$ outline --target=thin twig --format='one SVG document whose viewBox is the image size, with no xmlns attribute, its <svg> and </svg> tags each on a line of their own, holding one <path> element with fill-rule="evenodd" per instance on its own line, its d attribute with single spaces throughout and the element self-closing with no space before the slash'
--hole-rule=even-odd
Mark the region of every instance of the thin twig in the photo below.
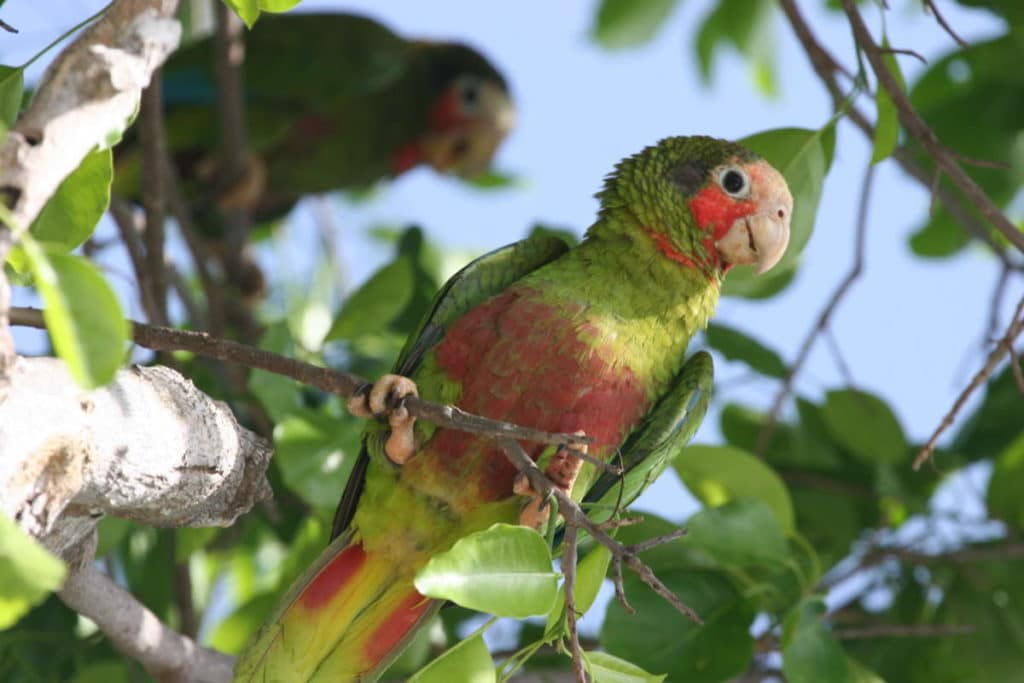
<svg viewBox="0 0 1024 683">
<path fill-rule="evenodd" d="M 7 32 L 16 34 L 20 32 L 15 28 L 6 22 L 0 19 L 0 29 L 1 29 Z"/>
<path fill-rule="evenodd" d="M 960 47 L 965 49 L 970 47 L 969 43 L 960 37 L 952 28 L 939 11 L 933 0 L 924 0 L 924 5 L 926 10 L 930 10 L 936 20 L 940 25 L 953 39 Z"/>
<path fill-rule="evenodd" d="M 623 565 L 633 571 L 645 584 L 687 618 L 698 624 L 704 623 L 694 610 L 685 604 L 659 579 L 651 568 L 639 558 L 638 553 L 633 547 L 624 546 L 606 533 L 599 524 L 593 522 L 572 498 L 564 491 L 553 484 L 544 474 L 515 439 L 506 437 L 499 440 L 499 444 L 514 467 L 527 477 L 532 488 L 544 496 L 553 497 L 558 505 L 558 510 L 567 528 L 573 526 L 584 531 L 611 552 L 617 594 L 625 607 L 632 610 L 626 602 L 621 580 Z"/>
<path fill-rule="evenodd" d="M 110 213 L 114 223 L 117 228 L 132 265 L 139 293 L 140 302 L 147 319 L 154 321 L 159 317 L 158 307 L 154 299 L 154 289 L 148 285 L 147 270 L 147 259 L 139 232 L 139 222 L 134 208 L 122 199 L 116 196 L 111 198 L 110 207 Z"/>
<path fill-rule="evenodd" d="M 928 62 L 927 59 L 919 53 L 911 49 L 888 47 L 881 47 L 879 52 L 893 54 L 900 54 L 914 57 L 927 66 Z"/>
<path fill-rule="evenodd" d="M 777 426 L 783 405 L 793 390 L 795 379 L 805 363 L 816 339 L 827 327 L 832 316 L 847 293 L 862 273 L 864 260 L 868 208 L 873 184 L 875 165 L 869 164 L 863 180 L 856 222 L 855 235 L 854 260 L 849 271 L 839 284 L 802 343 L 794 362 L 788 369 L 780 389 L 774 399 L 765 424 L 759 433 L 754 452 L 760 455 L 765 453 Z"/>
<path fill-rule="evenodd" d="M 832 631 L 839 640 L 848 640 L 882 638 L 937 638 L 973 634 L 977 630 L 973 625 L 963 624 L 931 625 L 927 624 L 913 625 L 883 624 L 877 624 L 872 626 L 839 628 Z"/>
<path fill-rule="evenodd" d="M 575 588 L 577 564 L 577 549 L 578 527 L 567 524 L 563 541 L 563 549 L 562 570 L 564 581 L 566 614 L 569 636 L 569 645 L 573 666 L 574 674 L 578 683 L 587 683 L 587 677 L 584 665 L 578 630 L 578 618 L 575 601 Z"/>
<path fill-rule="evenodd" d="M 913 464 L 913 469 L 918 470 L 932 455 L 939 439 L 948 427 L 952 425 L 963 406 L 975 391 L 988 380 L 1004 357 L 1013 351 L 1016 338 L 1024 331 L 1024 297 L 1017 306 L 1005 333 L 988 356 L 984 364 L 961 393 L 933 433 L 931 437 L 915 458 Z"/>
<path fill-rule="evenodd" d="M 930 155 L 936 164 L 979 212 L 987 219 L 989 223 L 1020 251 L 1024 253 L 1024 234 L 1006 216 L 987 194 L 960 166 L 913 106 L 906 93 L 885 63 L 878 45 L 874 40 L 853 0 L 840 0 L 849 20 L 856 41 L 865 54 L 875 73 L 880 87 L 886 91 L 899 114 L 902 125 L 907 134 L 918 141 Z"/>
<path fill-rule="evenodd" d="M 875 129 L 868 118 L 855 106 L 848 104 L 847 97 L 833 75 L 840 72 L 852 81 L 854 77 L 817 39 L 799 10 L 795 0 L 780 0 L 780 5 L 819 78 L 830 94 L 837 109 L 845 109 L 847 118 L 859 128 L 868 139 L 874 139 Z M 930 191 L 931 197 L 940 201 L 948 213 L 972 235 L 983 242 L 995 256 L 1007 267 L 1013 267 L 1001 245 L 994 240 L 987 229 L 967 209 L 959 197 L 949 189 L 936 183 L 940 174 L 932 173 L 921 166 L 912 152 L 902 146 L 893 152 L 893 159 L 911 176 Z"/>
<path fill-rule="evenodd" d="M 133 340 L 141 346 L 157 351 L 185 351 L 288 377 L 307 385 L 347 398 L 364 389 L 369 383 L 361 377 L 344 371 L 318 366 L 233 341 L 214 338 L 207 333 L 172 329 L 131 322 Z M 443 427 L 472 432 L 495 439 L 518 439 L 537 443 L 557 445 L 584 445 L 593 442 L 588 437 L 569 433 L 552 433 L 471 414 L 451 405 L 440 404 L 410 396 L 389 407 L 404 406 L 411 415 Z M 46 329 L 40 309 L 11 307 L 11 324 Z"/>
</svg>

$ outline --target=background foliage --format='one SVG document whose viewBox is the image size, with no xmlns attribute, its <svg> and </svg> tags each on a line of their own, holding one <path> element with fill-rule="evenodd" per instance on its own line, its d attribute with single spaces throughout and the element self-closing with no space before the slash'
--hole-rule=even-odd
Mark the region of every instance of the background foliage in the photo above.
<svg viewBox="0 0 1024 683">
<path fill-rule="evenodd" d="M 1002 366 L 936 454 L 935 466 L 916 473 L 909 465 L 922 445 L 900 421 L 900 410 L 850 381 L 816 396 L 796 393 L 777 415 L 720 384 L 712 413 L 720 436 L 680 452 L 668 477 L 677 477 L 702 507 L 686 519 L 670 506 L 619 533 L 623 542 L 639 542 L 685 524 L 687 536 L 644 555 L 665 583 L 705 618 L 701 627 L 685 619 L 633 577 L 625 578 L 633 614 L 599 590 L 609 560 L 602 550 L 588 547 L 581 560 L 578 604 L 595 604 L 583 634 L 591 674 L 599 681 L 676 681 L 905 682 L 1024 681 L 1024 547 L 1018 538 L 1024 523 L 1024 447 L 1021 388 L 1010 366 Z M 276 451 L 270 474 L 277 498 L 230 528 L 159 531 L 112 518 L 101 522 L 99 561 L 161 618 L 218 649 L 234 653 L 269 613 L 277 597 L 325 545 L 335 504 L 358 449 L 360 423 L 336 399 L 265 372 L 253 372 L 241 392 L 217 367 L 181 356 L 176 360 L 203 390 L 229 402 L 259 429 L 259 413 L 269 419 Z M 442 281 L 467 255 L 445 244 L 444 233 L 413 226 L 361 228 L 392 251 L 391 260 L 341 298 L 334 263 L 318 256 L 311 286 L 277 281 L 260 313 L 267 327 L 259 343 L 267 349 L 374 377 L 385 372 Z M 66 180 L 5 267 L 16 281 L 32 286 L 46 308 L 54 347 L 85 385 L 102 384 L 121 363 L 125 326 L 110 272 L 103 274 L 88 257 L 101 248 L 92 232 L 110 200 L 111 155 L 104 144 Z M 1019 219 L 1024 160 L 1024 11 L 1015 0 L 960 0 L 999 16 L 1002 34 L 959 47 L 954 40 L 906 85 L 912 102 L 945 145 L 962 157 L 985 161 L 965 167 L 991 198 Z M 496 586 L 486 581 L 486 566 L 462 569 L 475 582 L 454 595 L 459 603 L 499 616 L 537 619 L 492 621 L 466 606 L 446 610 L 394 667 L 392 676 L 422 681 L 493 680 L 496 662 L 508 670 L 531 654 L 527 669 L 564 672 L 569 660 L 551 647 L 563 633 L 563 609 L 547 548 L 522 537 L 515 560 L 544 574 L 534 585 Z M 843 54 L 853 73 L 844 81 L 834 116 L 812 128 L 752 129 L 746 142 L 784 171 L 796 198 L 792 245 L 782 264 L 768 276 L 731 275 L 725 294 L 772 303 L 801 270 L 801 252 L 823 222 L 814 215 L 831 163 L 845 148 L 836 126 L 855 107 L 871 110 L 873 163 L 893 164 L 893 154 L 907 156 L 947 190 L 929 155 L 901 129 L 895 106 L 857 57 Z M 59 582 L 59 571 L 0 524 L 0 557 L 20 559 L 0 568 L 0 680 L 130 681 L 144 678 L 136 664 L 120 659 L 96 630 L 45 593 Z M 685 47 L 695 54 L 702 78 L 713 86 L 722 52 L 736 52 L 749 64 L 757 97 L 779 97 L 778 41 L 793 40 L 771 0 L 716 0 Z M 714 323 L 698 343 L 756 376 L 769 395 L 788 388 L 798 366 L 773 350 L 772 331 Z M 595 4 L 591 41 L 607 50 L 627 53 L 656 36 L 679 2 L 604 0 Z M 909 250 L 940 267 L 977 240 L 939 204 L 909 239 Z M 0 66 L 0 124 L 10 126 L 24 98 L 23 68 Z M 1017 279 L 1021 255 L 989 232 L 992 270 Z M 248 24 L 295 2 L 230 2 Z M 272 261 L 278 241 L 252 238 L 263 259 Z M 495 195 L 517 192 L 514 184 L 494 175 Z M 948 482 L 984 482 L 966 495 Z M 174 323 L 192 325 L 184 308 L 176 307 Z M 536 598 L 527 612 L 509 596 Z M 194 296 L 203 295 L 193 273 L 187 274 Z M 876 19 L 875 6 L 865 2 L 865 16 Z M 897 73 L 905 57 L 888 56 Z M 921 12 L 912 2 L 893 11 Z M 555 231 L 573 241 L 579 231 Z"/>
</svg>

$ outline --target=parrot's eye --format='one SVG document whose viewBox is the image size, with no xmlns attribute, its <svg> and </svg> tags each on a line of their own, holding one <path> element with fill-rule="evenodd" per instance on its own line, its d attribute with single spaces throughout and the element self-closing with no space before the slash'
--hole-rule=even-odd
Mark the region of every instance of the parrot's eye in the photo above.
<svg viewBox="0 0 1024 683">
<path fill-rule="evenodd" d="M 743 198 L 749 194 L 749 179 L 745 171 L 735 166 L 730 166 L 721 170 L 718 177 L 718 182 L 725 192 L 734 197 Z"/>
<path fill-rule="evenodd" d="M 473 113 L 477 111 L 481 103 L 481 85 L 479 81 L 475 79 L 467 79 L 462 80 L 459 85 L 461 103 L 463 111 L 467 113 Z"/>
</svg>

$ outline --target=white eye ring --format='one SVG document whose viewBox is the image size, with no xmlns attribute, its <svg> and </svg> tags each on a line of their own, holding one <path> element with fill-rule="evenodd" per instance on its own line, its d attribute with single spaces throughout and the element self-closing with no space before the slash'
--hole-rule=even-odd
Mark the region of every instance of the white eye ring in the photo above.
<svg viewBox="0 0 1024 683">
<path fill-rule="evenodd" d="M 749 196 L 751 184 L 749 176 L 743 169 L 732 165 L 722 167 L 717 176 L 717 182 L 727 194 L 733 197 L 742 199 Z"/>
</svg>

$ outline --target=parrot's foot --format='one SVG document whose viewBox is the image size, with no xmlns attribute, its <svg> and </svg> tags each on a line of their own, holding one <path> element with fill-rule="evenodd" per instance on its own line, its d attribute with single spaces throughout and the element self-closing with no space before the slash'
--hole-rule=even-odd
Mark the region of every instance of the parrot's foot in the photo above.
<svg viewBox="0 0 1024 683">
<path fill-rule="evenodd" d="M 415 419 L 402 404 L 394 408 L 388 408 L 409 396 L 418 396 L 418 390 L 415 382 L 406 377 L 393 374 L 385 374 L 367 391 L 356 392 L 348 401 L 347 408 L 355 416 L 369 419 L 387 416 L 391 431 L 385 443 L 384 449 L 388 459 L 397 465 L 402 465 L 412 457 L 415 452 L 414 424 Z"/>
<path fill-rule="evenodd" d="M 267 190 L 267 166 L 259 155 L 249 155 L 245 160 L 244 167 L 239 176 L 220 189 L 216 196 L 216 205 L 220 210 L 241 209 L 251 210 L 259 205 Z M 197 177 L 204 182 L 215 182 L 221 169 L 217 157 L 206 157 L 199 162 L 196 168 Z"/>
<path fill-rule="evenodd" d="M 563 446 L 553 456 L 544 471 L 545 476 L 559 489 L 569 495 L 584 461 L 578 456 L 587 454 L 587 444 Z M 519 519 L 519 524 L 540 530 L 547 524 L 550 514 L 550 506 L 545 496 L 533 489 L 525 473 L 520 473 L 513 483 L 513 491 L 518 495 L 531 497 L 522 510 Z M 585 432 L 579 430 L 574 434 L 585 437 Z"/>
</svg>

